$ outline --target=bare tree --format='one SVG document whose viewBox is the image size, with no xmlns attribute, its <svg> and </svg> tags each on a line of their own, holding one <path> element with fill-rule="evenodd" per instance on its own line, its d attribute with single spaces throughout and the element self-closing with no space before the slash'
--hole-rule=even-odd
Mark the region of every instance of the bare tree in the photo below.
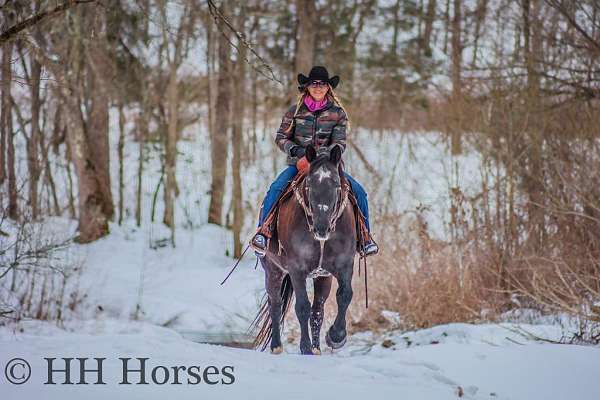
<svg viewBox="0 0 600 400">
<path fill-rule="evenodd" d="M 234 248 L 234 257 L 239 258 L 242 252 L 241 233 L 243 225 L 243 197 L 241 175 L 241 159 L 242 149 L 245 149 L 243 132 L 244 126 L 245 97 L 246 73 L 245 62 L 246 50 L 245 46 L 238 46 L 238 51 L 236 65 L 235 82 L 234 86 L 236 95 L 233 100 L 232 143 L 233 150 L 232 165 L 233 187 L 232 200 L 233 198 L 233 224 Z M 246 6 L 242 2 L 238 18 L 238 25 L 244 33 L 244 21 L 246 17 Z"/>
<path fill-rule="evenodd" d="M 451 46 L 451 69 L 452 91 L 452 103 L 456 108 L 454 111 L 454 120 L 451 124 L 451 148 L 452 154 L 461 154 L 461 148 L 460 130 L 461 128 L 460 118 L 461 113 L 459 109 L 462 98 L 462 85 L 461 81 L 462 59 L 463 46 L 461 37 L 462 9 L 462 0 L 453 0 L 453 16 L 451 26 L 452 35 Z"/>
<path fill-rule="evenodd" d="M 318 14 L 315 0 L 296 0 L 297 33 L 296 40 L 296 49 L 294 57 L 294 70 L 296 73 L 302 71 L 306 73 L 314 65 L 315 43 L 318 30 L 316 29 L 318 18 Z M 294 74 L 293 80 L 296 78 Z"/>
<path fill-rule="evenodd" d="M 78 9 L 73 19 L 75 35 L 72 39 L 72 52 L 69 66 L 71 70 L 66 76 L 71 92 L 62 87 L 62 99 L 69 107 L 69 125 L 67 131 L 67 136 L 78 179 L 79 203 L 79 242 L 90 242 L 108 233 L 108 221 L 113 218 L 114 210 L 110 186 L 108 135 L 108 78 L 110 78 L 110 66 L 106 63 L 110 59 L 107 53 L 106 32 L 106 12 L 95 13 L 87 9 Z M 86 94 L 89 106 L 87 114 L 83 116 L 81 100 Z M 74 91 L 79 96 L 73 96 Z"/>
<path fill-rule="evenodd" d="M 222 225 L 223 203 L 227 165 L 225 161 L 228 150 L 228 137 L 231 94 L 232 75 L 232 64 L 230 58 L 230 46 L 229 37 L 222 25 L 219 21 L 217 26 L 221 32 L 218 41 L 218 58 L 219 64 L 218 81 L 215 116 L 215 128 L 211 135 L 211 197 L 207 222 Z M 219 9 L 222 14 L 227 14 L 229 9 L 229 1 L 224 1 Z"/>
<path fill-rule="evenodd" d="M 8 216 L 14 220 L 18 220 L 17 187 L 15 169 L 15 154 L 13 125 L 11 92 L 12 70 L 11 62 L 13 53 L 13 44 L 10 42 L 4 44 L 3 49 L 2 72 L 2 151 L 2 155 L 6 154 L 6 160 L 4 165 L 4 159 L 0 160 L 3 161 L 2 168 L 6 173 L 8 180 Z M 4 178 L 5 174 L 1 173 L 0 178 Z"/>
<path fill-rule="evenodd" d="M 179 21 L 173 42 L 169 35 L 169 18 L 167 18 L 167 2 L 161 0 L 160 7 L 162 22 L 162 34 L 166 56 L 168 72 L 167 95 L 167 115 L 168 125 L 165 143 L 165 171 L 166 177 L 164 191 L 164 211 L 163 222 L 172 229 L 172 242 L 174 246 L 174 231 L 175 227 L 174 214 L 174 201 L 179 193 L 175 173 L 177 153 L 177 144 L 179 133 L 179 86 L 177 72 L 185 54 L 185 48 L 190 29 L 193 25 L 195 13 L 191 10 L 192 5 L 188 2 L 185 3 L 184 9 Z"/>
<path fill-rule="evenodd" d="M 530 236 L 530 242 L 534 247 L 539 249 L 542 244 L 542 238 L 544 229 L 543 212 L 541 206 L 544 201 L 544 193 L 542 162 L 542 121 L 540 117 L 540 83 L 539 62 L 542 58 L 541 49 L 542 44 L 541 27 L 539 19 L 541 0 L 522 0 L 523 37 L 524 41 L 524 55 L 527 74 L 527 88 L 525 97 L 527 102 L 530 115 L 530 122 L 526 128 L 531 145 L 529 150 L 528 165 L 524 166 L 525 175 L 524 183 L 529 196 L 529 216 L 533 230 Z"/>
<path fill-rule="evenodd" d="M 45 10 L 38 10 L 31 16 L 16 24 L 4 27 L 0 35 L 0 46 L 12 39 L 21 32 L 46 20 L 59 15 L 75 5 L 85 3 L 92 3 L 97 1 L 95 0 L 64 0 L 64 2 L 51 9 Z"/>
</svg>

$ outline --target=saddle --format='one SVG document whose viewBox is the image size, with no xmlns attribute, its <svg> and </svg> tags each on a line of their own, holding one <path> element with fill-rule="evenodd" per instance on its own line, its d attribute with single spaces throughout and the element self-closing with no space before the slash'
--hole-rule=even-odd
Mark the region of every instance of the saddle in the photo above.
<svg viewBox="0 0 600 400">
<path fill-rule="evenodd" d="M 270 242 L 272 238 L 277 237 L 277 222 L 279 214 L 279 210 L 284 201 L 294 196 L 295 187 L 300 186 L 307 174 L 307 170 L 300 170 L 291 182 L 287 186 L 265 219 L 263 224 L 257 231 L 267 238 L 267 248 L 270 248 Z M 348 199 L 352 205 L 355 217 L 357 236 L 357 251 L 362 254 L 362 250 L 364 246 L 370 239 L 370 235 L 367 229 L 364 216 L 359 209 L 357 200 L 349 182 L 342 173 L 340 174 L 342 187 L 347 189 L 348 195 Z M 297 208 L 302 206 L 296 202 Z"/>
</svg>

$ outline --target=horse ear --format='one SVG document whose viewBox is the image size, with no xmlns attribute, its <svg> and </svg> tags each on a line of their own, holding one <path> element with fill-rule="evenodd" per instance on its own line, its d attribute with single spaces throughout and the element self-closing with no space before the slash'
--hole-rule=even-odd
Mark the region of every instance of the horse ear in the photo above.
<svg viewBox="0 0 600 400">
<path fill-rule="evenodd" d="M 342 150 L 340 146 L 336 145 L 331 149 L 330 154 L 330 161 L 336 164 L 338 164 L 340 162 L 342 155 Z"/>
<path fill-rule="evenodd" d="M 316 158 L 316 151 L 312 144 L 309 144 L 306 148 L 306 150 L 305 155 L 308 161 L 311 162 Z"/>
</svg>

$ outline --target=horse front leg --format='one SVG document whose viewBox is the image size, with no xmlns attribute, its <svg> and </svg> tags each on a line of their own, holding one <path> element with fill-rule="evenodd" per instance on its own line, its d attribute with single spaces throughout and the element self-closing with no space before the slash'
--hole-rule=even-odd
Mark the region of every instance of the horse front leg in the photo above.
<svg viewBox="0 0 600 400">
<path fill-rule="evenodd" d="M 282 316 L 284 300 L 282 297 L 282 286 L 285 274 L 275 266 L 268 269 L 264 269 L 268 272 L 265 275 L 265 285 L 268 297 L 270 320 L 271 318 L 271 338 L 270 347 L 271 353 L 276 354 L 282 353 L 283 349 L 281 342 L 280 322 Z"/>
<path fill-rule="evenodd" d="M 314 296 L 310 318 L 310 325 L 312 337 L 312 354 L 321 355 L 320 342 L 320 333 L 324 315 L 324 305 L 330 293 L 332 281 L 331 275 L 326 277 L 318 277 L 313 279 L 314 287 Z"/>
<path fill-rule="evenodd" d="M 336 292 L 336 296 L 338 308 L 338 312 L 335 321 L 328 331 L 326 337 L 326 341 L 327 345 L 334 349 L 341 348 L 345 344 L 347 335 L 346 326 L 346 315 L 347 309 L 352 299 L 353 293 L 351 285 L 353 269 L 353 259 L 349 264 L 340 270 L 336 277 L 338 282 L 338 288 Z"/>
<path fill-rule="evenodd" d="M 312 354 L 311 345 L 308 327 L 308 323 L 310 315 L 311 306 L 306 289 L 306 278 L 303 273 L 290 271 L 290 275 L 295 293 L 295 310 L 299 323 L 301 332 L 300 347 L 301 354 L 306 355 Z"/>
</svg>

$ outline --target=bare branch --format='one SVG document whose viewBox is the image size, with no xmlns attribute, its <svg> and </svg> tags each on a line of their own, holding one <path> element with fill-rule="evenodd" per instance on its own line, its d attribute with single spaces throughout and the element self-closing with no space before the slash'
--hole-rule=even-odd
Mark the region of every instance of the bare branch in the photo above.
<svg viewBox="0 0 600 400">
<path fill-rule="evenodd" d="M 42 21 L 53 17 L 65 11 L 75 5 L 79 4 L 96 2 L 98 0 L 67 0 L 66 2 L 50 10 L 41 11 L 9 28 L 0 34 L 0 46 L 10 40 L 20 32 L 33 26 Z"/>
<path fill-rule="evenodd" d="M 255 67 L 255 65 L 250 63 L 249 59 L 245 57 L 245 61 L 255 70 L 260 74 L 270 80 L 277 82 L 282 85 L 284 84 L 276 77 L 272 68 L 254 49 L 246 39 L 244 34 L 236 29 L 225 17 L 218 9 L 212 0 L 207 0 L 210 12 L 213 17 L 218 28 L 229 42 L 231 46 L 235 48 L 239 52 L 238 47 L 230 41 L 228 36 L 222 31 L 218 20 L 220 20 L 235 34 L 239 41 L 255 55 L 260 61 L 263 67 L 269 71 L 271 76 L 269 76 L 259 69 Z"/>
</svg>

